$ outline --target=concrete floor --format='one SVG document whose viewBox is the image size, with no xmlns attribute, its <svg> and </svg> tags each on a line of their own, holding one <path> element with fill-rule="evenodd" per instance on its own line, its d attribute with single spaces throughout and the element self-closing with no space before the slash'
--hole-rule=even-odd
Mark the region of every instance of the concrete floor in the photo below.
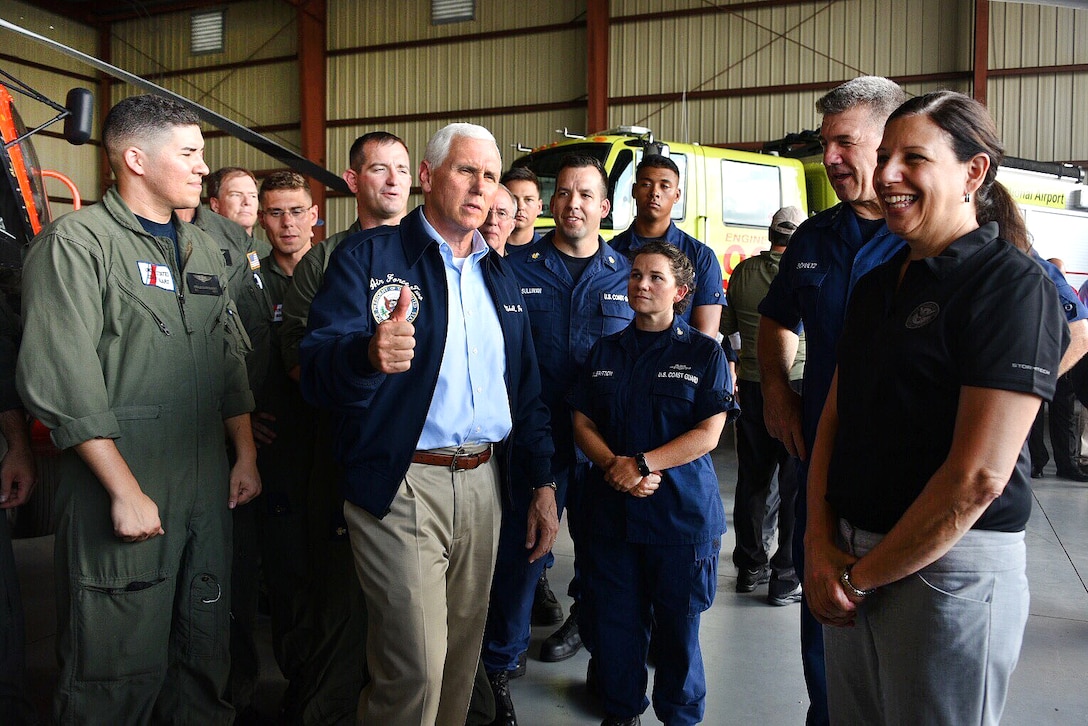
<svg viewBox="0 0 1088 726">
<path fill-rule="evenodd" d="M 1020 661 L 1013 678 L 1004 724 L 1088 725 L 1088 583 L 1088 486 L 1054 478 L 1049 467 L 1046 478 L 1034 482 L 1036 505 L 1027 529 L 1028 573 L 1031 585 L 1031 608 Z M 760 723 L 772 726 L 803 723 L 807 703 L 798 653 L 798 606 L 774 608 L 765 604 L 765 587 L 745 596 L 734 593 L 735 571 L 731 564 L 732 534 L 724 538 L 715 605 L 703 616 L 701 638 L 709 687 L 705 723 L 714 725 Z M 564 662 L 547 664 L 534 659 L 540 643 L 554 628 L 534 628 L 527 676 L 512 682 L 512 692 L 520 723 L 526 726 L 570 726 L 599 723 L 604 714 L 583 687 L 588 656 L 583 652 Z M 15 541 L 28 623 L 28 666 L 31 691 L 43 715 L 47 713 L 49 698 L 57 673 L 54 659 L 55 619 L 52 586 L 52 537 Z M 564 591 L 573 569 L 573 547 L 564 527 L 555 549 L 557 562 L 549 577 L 565 608 L 570 606 Z M 727 512 L 731 515 L 737 465 L 732 443 L 727 439 L 714 455 Z M 259 695 L 264 712 L 273 713 L 284 684 L 273 664 L 265 630 L 264 679 Z M 651 709 L 644 716 L 644 723 L 656 723 Z"/>
</svg>

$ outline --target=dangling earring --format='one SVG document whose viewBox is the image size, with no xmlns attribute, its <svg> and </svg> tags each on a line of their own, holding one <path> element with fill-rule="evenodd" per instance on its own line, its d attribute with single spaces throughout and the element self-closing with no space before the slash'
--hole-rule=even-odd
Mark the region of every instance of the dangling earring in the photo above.
<svg viewBox="0 0 1088 726">
<path fill-rule="evenodd" d="M 970 203 L 971 199 L 971 195 L 970 192 L 965 192 L 963 199 L 964 203 Z"/>
</svg>

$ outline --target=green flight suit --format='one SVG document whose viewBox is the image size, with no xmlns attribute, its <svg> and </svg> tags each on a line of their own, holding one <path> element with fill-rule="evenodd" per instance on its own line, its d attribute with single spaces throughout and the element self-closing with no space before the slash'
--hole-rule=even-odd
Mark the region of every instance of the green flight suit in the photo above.
<svg viewBox="0 0 1088 726">
<path fill-rule="evenodd" d="M 262 445 L 258 451 L 258 462 L 264 486 L 259 511 L 263 568 L 269 598 L 274 653 L 281 670 L 290 683 L 283 697 L 283 722 L 302 723 L 300 704 L 305 672 L 312 656 L 311 645 L 325 634 L 313 632 L 305 616 L 311 596 L 308 527 L 308 499 L 310 472 L 313 466 L 314 437 L 316 412 L 302 398 L 297 382 L 288 377 L 279 355 L 279 330 L 282 323 L 282 302 L 292 281 L 271 255 L 260 261 L 274 311 L 272 330 L 273 352 L 268 378 L 257 396 L 258 410 L 273 414 L 276 439 L 269 445 Z M 317 718 L 310 723 L 335 723 L 332 719 Z M 354 719 L 355 701 L 350 703 L 350 713 Z"/>
<path fill-rule="evenodd" d="M 194 225 L 176 223 L 183 263 L 179 271 L 172 241 L 147 234 L 115 189 L 110 189 L 99 204 L 63 216 L 41 232 L 31 244 L 24 268 L 24 334 L 17 369 L 17 387 L 27 409 L 52 430 L 52 440 L 60 450 L 55 561 L 60 672 L 54 704 L 56 724 L 140 724 L 157 723 L 230 724 L 234 710 L 223 698 L 228 674 L 231 532 L 228 468 L 223 420 L 253 410 L 243 357 L 249 344 L 225 288 L 226 271 L 217 245 Z M 71 447 L 94 438 L 112 438 L 144 492 L 157 504 L 165 534 L 139 543 L 125 543 L 114 536 L 108 493 Z"/>
<path fill-rule="evenodd" d="M 243 227 L 203 206 L 196 208 L 192 223 L 206 232 L 219 246 L 227 272 L 227 289 L 236 306 L 251 343 L 251 349 L 246 356 L 247 372 L 251 390 L 256 394 L 267 378 L 272 360 L 271 326 L 272 308 L 259 258 L 271 249 L 269 244 L 248 235 Z M 231 664 L 228 699 L 239 714 L 252 706 L 260 675 L 259 657 L 255 638 L 259 592 L 260 546 L 258 531 L 258 511 L 264 495 L 262 490 L 262 496 L 252 502 L 237 507 L 232 511 L 233 549 L 231 584 L 232 613 L 230 642 Z"/>
<path fill-rule="evenodd" d="M 310 725 L 353 724 L 359 695 L 367 680 L 365 649 L 366 611 L 343 516 L 343 501 L 339 491 L 339 469 L 333 458 L 331 420 L 325 412 L 315 416 L 315 435 L 310 438 L 314 452 L 307 499 L 310 561 L 310 585 L 299 633 L 307 658 L 285 697 L 285 716 L 289 722 Z M 340 242 L 361 230 L 357 220 L 350 228 L 315 245 L 297 264 L 282 306 L 282 322 L 277 331 L 281 356 L 286 372 L 298 365 L 298 348 L 305 333 L 310 303 L 321 286 L 330 256 Z"/>
</svg>

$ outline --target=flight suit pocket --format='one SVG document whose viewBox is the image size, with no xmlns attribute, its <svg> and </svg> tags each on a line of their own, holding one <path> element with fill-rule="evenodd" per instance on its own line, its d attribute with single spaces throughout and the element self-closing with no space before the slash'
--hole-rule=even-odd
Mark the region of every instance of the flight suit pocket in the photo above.
<svg viewBox="0 0 1088 726">
<path fill-rule="evenodd" d="M 78 586 L 72 606 L 72 617 L 75 622 L 76 658 L 78 665 L 78 678 L 83 681 L 115 681 L 166 670 L 174 594 L 173 581 L 165 577 L 151 577 L 146 580 L 134 580 L 127 583 L 83 581 Z"/>
<path fill-rule="evenodd" d="M 223 585 L 217 576 L 211 573 L 203 572 L 195 575 L 189 585 L 188 606 L 189 613 L 186 652 L 190 657 L 205 658 L 212 658 L 221 656 L 225 649 L 225 637 L 229 628 L 229 607 Z"/>
</svg>

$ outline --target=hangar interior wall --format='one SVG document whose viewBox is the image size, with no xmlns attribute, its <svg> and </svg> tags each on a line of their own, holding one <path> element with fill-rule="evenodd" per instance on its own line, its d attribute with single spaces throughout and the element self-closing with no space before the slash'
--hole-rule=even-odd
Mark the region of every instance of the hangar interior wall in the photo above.
<svg viewBox="0 0 1088 726">
<path fill-rule="evenodd" d="M 957 0 L 797 0 L 793 2 L 719 1 L 714 9 L 701 0 L 609 0 L 609 126 L 635 123 L 650 126 L 661 139 L 748 146 L 818 125 L 812 102 L 830 86 L 861 73 L 897 77 L 912 94 L 945 87 L 971 93 L 974 51 L 974 3 Z M 327 52 L 326 157 L 331 170 L 341 172 L 354 137 L 379 127 L 404 137 L 417 167 L 428 136 L 453 119 L 481 123 L 495 132 L 506 164 L 518 155 L 514 145 L 536 146 L 559 139 L 557 128 L 585 134 L 587 121 L 586 0 L 521 3 L 478 0 L 475 21 L 431 26 L 429 0 L 327 0 Z M 110 27 L 109 60 L 200 102 L 294 149 L 301 145 L 297 9 L 281 0 L 251 0 L 226 4 L 225 51 L 196 57 L 188 52 L 190 10 L 113 23 Z M 1045 160 L 1088 160 L 1088 66 L 1088 10 L 991 1 L 988 41 L 988 101 L 1012 155 Z M 9 38 L 4 65 L 55 99 L 94 73 L 63 56 Z M 97 51 L 97 30 L 14 0 L 0 0 L 0 15 L 90 53 Z M 67 170 L 90 199 L 101 189 L 96 147 L 75 148 L 46 136 L 36 141 L 44 165 Z M 239 164 L 264 173 L 281 165 L 216 130 L 206 129 L 209 166 Z M 327 206 L 328 232 L 346 227 L 355 216 L 352 199 L 330 193 Z M 110 102 L 136 91 L 116 81 L 110 84 Z M 19 65 L 20 57 L 33 58 L 55 71 Z M 29 124 L 35 118 L 32 101 L 19 104 Z"/>
</svg>

